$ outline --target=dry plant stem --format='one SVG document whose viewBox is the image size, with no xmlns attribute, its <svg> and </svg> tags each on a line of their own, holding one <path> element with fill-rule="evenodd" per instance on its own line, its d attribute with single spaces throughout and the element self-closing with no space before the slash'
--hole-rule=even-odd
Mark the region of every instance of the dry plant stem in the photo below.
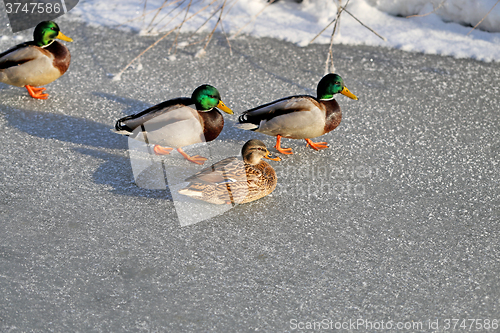
<svg viewBox="0 0 500 333">
<path fill-rule="evenodd" d="M 345 5 L 343 9 L 343 10 L 356 20 L 356 21 L 369 30 L 380 38 L 385 41 L 387 41 L 387 39 L 379 34 L 371 28 L 367 26 L 358 19 L 345 8 Z"/>
<path fill-rule="evenodd" d="M 178 0 L 174 2 L 169 5 L 172 5 L 178 2 L 180 3 L 170 11 L 159 20 L 150 30 L 151 31 L 157 27 L 161 22 L 173 12 L 177 9 L 183 4 L 185 0 Z M 176 15 L 169 21 L 164 25 L 163 24 L 162 28 L 169 24 L 173 19 L 179 15 L 179 13 Z"/>
<path fill-rule="evenodd" d="M 332 49 L 334 36 L 340 23 L 340 17 L 342 12 L 349 2 L 351 0 L 347 0 L 346 5 L 343 7 L 341 4 L 341 0 L 338 0 L 339 4 L 337 10 L 337 16 L 336 18 L 334 28 L 331 37 L 327 59 L 325 63 L 325 74 L 330 72 L 334 72 L 333 53 Z M 329 68 L 329 64 L 331 64 L 330 69 Z"/>
<path fill-rule="evenodd" d="M 149 14 L 153 12 L 158 11 L 158 9 L 152 9 L 154 10 L 150 10 L 139 16 L 132 19 L 126 21 L 116 26 L 116 27 L 120 27 L 126 24 L 140 19 Z M 180 1 L 186 1 L 184 0 L 177 0 L 169 4 L 169 6 L 174 4 Z M 159 8 L 162 9 L 165 7 L 163 6 Z"/>
<path fill-rule="evenodd" d="M 177 6 L 170 11 L 156 24 L 154 28 L 156 28 L 163 19 L 167 17 L 181 6 L 185 1 L 186 0 L 182 0 Z M 160 31 L 173 21 L 178 16 L 182 13 L 182 10 L 181 10 L 169 20 L 169 21 L 159 28 L 157 29 Z"/>
<path fill-rule="evenodd" d="M 239 0 L 234 0 L 233 2 L 227 11 L 226 11 L 224 16 L 223 19 L 223 21 L 232 9 L 234 6 Z"/>
<path fill-rule="evenodd" d="M 186 21 L 187 15 L 189 14 L 189 10 L 191 6 L 192 2 L 192 0 L 190 0 L 188 5 L 186 9 L 186 13 L 183 20 L 180 25 L 177 29 L 177 33 L 172 47 L 174 48 L 174 54 L 177 47 L 177 43 L 179 34 L 181 29 L 183 25 Z"/>
<path fill-rule="evenodd" d="M 221 25 L 221 29 L 225 37 L 229 47 L 230 54 L 231 56 L 233 55 L 232 51 L 232 47 L 228 37 L 224 29 L 222 23 Z"/>
<path fill-rule="evenodd" d="M 269 3 L 265 5 L 263 9 L 256 14 L 251 20 L 239 29 L 236 33 L 231 36 L 232 39 L 236 38 L 241 31 L 242 30 L 249 24 L 256 20 L 259 15 L 270 5 L 276 1 L 277 0 L 272 0 L 268 2 Z"/>
<path fill-rule="evenodd" d="M 199 14 L 202 10 L 203 11 L 209 7 L 218 0 L 212 0 L 212 2 L 207 5 L 199 11 L 198 12 Z M 158 29 L 161 30 L 167 26 L 173 19 L 173 17 L 170 21 L 165 24 L 160 28 Z M 181 12 L 179 12 L 174 18 L 178 16 Z M 167 17 L 170 13 L 166 15 Z M 176 9 L 179 7 L 174 8 Z M 192 17 L 191 15 L 190 19 Z M 163 18 L 162 19 L 163 21 Z"/>
<path fill-rule="evenodd" d="M 188 38 L 192 38 L 203 26 L 211 20 L 213 16 L 219 12 L 220 8 L 216 10 L 204 21 L 204 23 L 197 28 Z"/>
<path fill-rule="evenodd" d="M 120 27 L 128 23 L 138 20 L 151 13 L 157 10 L 158 9 L 153 9 L 139 16 L 132 19 L 126 21 L 114 27 Z"/>
<path fill-rule="evenodd" d="M 157 9 L 156 13 L 145 30 L 148 30 L 156 19 L 159 14 L 161 11 L 166 5 L 168 1 L 169 0 L 164 0 L 163 4 Z"/>
<path fill-rule="evenodd" d="M 220 14 L 216 24 L 211 32 L 205 45 L 203 49 L 206 50 L 207 47 L 212 38 L 215 31 L 218 25 L 221 21 L 221 19 L 224 9 L 227 0 L 224 0 L 224 2 L 220 8 Z M 221 24 L 222 26 L 222 23 Z"/>
<path fill-rule="evenodd" d="M 490 10 L 476 25 L 468 32 L 466 36 L 468 36 L 475 28 L 481 24 L 484 20 L 491 12 L 494 8 L 500 1 L 500 0 L 497 0 L 497 1 Z"/>
<path fill-rule="evenodd" d="M 124 72 L 124 71 L 128 69 L 132 63 L 138 59 L 149 50 L 155 46 L 162 40 L 164 39 L 179 27 L 180 27 L 182 23 L 181 23 L 169 31 L 156 41 L 143 51 L 126 65 L 115 77 L 120 77 Z M 186 19 L 185 20 L 184 22 L 189 20 L 203 11 L 211 5 L 209 4 L 198 11 Z M 216 1 L 217 0 L 214 0 L 212 3 Z"/>
<path fill-rule="evenodd" d="M 311 43 L 325 31 L 329 27 L 335 22 L 336 22 L 337 18 L 334 19 L 321 31 L 309 42 L 309 44 Z"/>
<path fill-rule="evenodd" d="M 145 15 L 147 4 L 147 0 L 145 0 L 143 10 L 143 15 L 141 16 L 145 17 Z M 144 24 L 144 21 L 143 22 Z"/>
<path fill-rule="evenodd" d="M 411 15 L 406 17 L 406 18 L 417 17 L 424 17 L 433 13 L 434 13 L 442 7 L 447 0 L 443 0 L 439 5 L 430 12 L 425 14 L 417 15 Z"/>
</svg>

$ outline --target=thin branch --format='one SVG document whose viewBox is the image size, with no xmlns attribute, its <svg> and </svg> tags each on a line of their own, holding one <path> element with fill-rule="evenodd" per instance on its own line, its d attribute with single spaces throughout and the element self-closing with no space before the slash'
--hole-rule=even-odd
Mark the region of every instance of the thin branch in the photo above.
<svg viewBox="0 0 500 333">
<path fill-rule="evenodd" d="M 500 1 L 500 0 L 497 0 L 497 1 L 490 10 L 476 25 L 468 32 L 466 36 L 468 36 L 475 28 L 481 24 L 484 20 L 491 12 L 494 8 Z"/>
<path fill-rule="evenodd" d="M 334 36 L 340 24 L 340 18 L 341 14 L 349 2 L 351 0 L 347 0 L 346 5 L 342 7 L 341 2 L 343 0 L 338 0 L 339 3 L 337 9 L 337 14 L 333 31 L 332 31 L 327 59 L 325 63 L 325 74 L 330 72 L 334 72 L 333 53 L 333 44 Z M 329 68 L 329 64 L 331 64 L 330 69 Z"/>
<path fill-rule="evenodd" d="M 230 41 L 227 35 L 227 34 L 224 29 L 223 24 L 221 24 L 221 29 L 225 37 L 229 47 L 230 54 L 231 56 L 233 55 L 232 48 Z"/>
<path fill-rule="evenodd" d="M 213 29 L 210 34 L 208 39 L 203 49 L 206 50 L 207 47 L 218 25 L 221 21 L 221 19 L 224 9 L 227 0 L 224 0 L 224 2 L 220 8 L 220 14 L 218 19 Z"/>
<path fill-rule="evenodd" d="M 270 5 L 276 1 L 277 0 L 271 0 L 255 15 L 254 16 L 251 20 L 239 29 L 236 33 L 231 36 L 232 39 L 236 38 L 239 33 L 248 25 L 256 20 L 259 15 Z"/>
<path fill-rule="evenodd" d="M 160 23 L 167 17 L 182 5 L 185 1 L 186 0 L 178 0 L 175 2 L 171 3 L 171 5 L 176 4 L 174 3 L 179 2 L 179 4 L 166 14 L 157 22 L 151 27 L 150 31 L 152 31 L 157 28 Z M 178 14 L 171 18 L 171 20 L 166 23 L 166 24 L 162 26 L 162 28 L 169 24 L 173 19 L 179 15 L 179 12 Z M 162 29 L 158 30 L 161 31 L 161 30 Z"/>
<path fill-rule="evenodd" d="M 165 24 L 156 30 L 160 31 L 164 29 L 171 21 L 181 13 L 183 12 L 181 10 L 179 13 L 175 15 L 172 19 Z M 199 11 L 198 12 L 199 14 L 202 10 L 203 11 L 209 7 L 215 2 L 218 0 L 211 0 L 213 1 L 204 7 Z M 165 17 L 169 15 L 170 13 L 165 16 Z M 178 8 L 177 6 L 176 9 Z M 163 18 L 162 19 L 163 21 Z"/>
<path fill-rule="evenodd" d="M 144 15 L 146 10 L 147 4 L 147 0 L 145 0 L 143 10 L 143 16 L 142 14 L 143 18 L 145 15 Z M 144 24 L 144 21 L 143 22 Z"/>
<path fill-rule="evenodd" d="M 385 41 L 387 41 L 387 39 L 379 34 L 375 31 L 369 27 L 367 26 L 346 9 L 344 5 L 344 11 L 347 13 L 357 21 L 363 26 L 369 30 L 380 38 Z"/>
<path fill-rule="evenodd" d="M 158 15 L 162 9 L 168 1 L 169 0 L 164 0 L 163 4 L 158 8 L 156 13 L 153 18 L 149 23 L 145 30 L 148 30 L 149 28 L 155 20 Z"/>
<path fill-rule="evenodd" d="M 223 19 L 223 21 L 230 12 L 235 5 L 239 0 L 234 0 L 232 4 L 227 11 L 226 11 L 224 16 Z"/>
<path fill-rule="evenodd" d="M 137 56 L 124 67 L 118 74 L 114 76 L 113 80 L 119 80 L 122 74 L 130 67 L 132 63 L 138 59 L 150 49 L 154 47 L 156 45 L 162 40 L 172 33 L 178 27 L 175 27 L 168 32 L 159 39 L 144 50 Z"/>
<path fill-rule="evenodd" d="M 162 40 L 165 38 L 182 25 L 182 23 L 165 33 L 161 38 L 160 38 L 143 51 L 126 65 L 118 74 L 114 76 L 114 80 L 118 80 L 125 71 L 126 70 L 130 67 L 132 63 L 138 59 L 149 50 L 155 46 Z M 184 22 L 189 20 L 203 11 L 211 5 L 207 5 L 186 19 Z"/>
<path fill-rule="evenodd" d="M 335 18 L 320 32 L 309 42 L 309 44 L 311 43 L 318 37 L 329 27 L 335 22 L 336 22 L 337 18 L 337 17 Z"/>
<path fill-rule="evenodd" d="M 203 26 L 211 20 L 214 15 L 218 13 L 220 9 L 217 9 L 205 20 L 203 24 L 198 27 L 188 38 L 188 39 L 193 37 Z M 213 4 L 214 0 L 213 2 L 210 4 Z"/>
<path fill-rule="evenodd" d="M 186 0 L 176 0 L 169 4 L 168 3 L 169 0 L 164 0 L 164 3 L 158 8 L 156 13 L 153 18 L 150 22 L 148 26 L 145 30 L 148 30 L 153 24 L 157 17 L 160 13 L 162 9 L 168 5 L 172 5 L 178 2 L 180 2 L 181 3 L 177 6 L 183 5 L 181 4 Z M 156 24 L 157 26 L 161 20 Z M 148 31 L 152 31 L 152 28 L 151 30 Z"/>
<path fill-rule="evenodd" d="M 139 16 L 126 21 L 114 27 L 120 27 L 128 23 L 138 20 L 151 13 L 157 10 L 158 9 L 153 9 Z"/>
<path fill-rule="evenodd" d="M 443 0 L 439 5 L 430 12 L 425 14 L 415 15 L 411 15 L 406 17 L 406 18 L 417 17 L 424 17 L 436 12 L 438 10 L 442 7 L 447 0 Z M 434 8 L 434 5 L 433 6 Z"/>
<path fill-rule="evenodd" d="M 387 41 L 387 39 L 379 34 L 373 29 L 369 27 L 362 22 L 351 13 L 347 10 L 347 2 L 345 6 L 343 6 L 339 5 L 341 9 L 342 9 L 340 13 L 343 11 L 347 13 L 356 20 L 356 21 L 369 30 L 380 38 L 385 41 Z M 309 44 L 311 43 L 315 40 L 329 27 L 340 18 L 339 12 L 338 11 L 336 18 L 335 18 L 320 32 L 309 42 Z M 334 29 L 335 31 L 335 26 Z"/>
<path fill-rule="evenodd" d="M 192 2 L 192 0 L 190 0 L 190 1 L 186 9 L 186 13 L 183 20 L 180 25 L 178 29 L 177 28 L 177 33 L 173 44 L 174 50 L 176 49 L 178 37 L 181 29 L 183 25 L 186 21 L 187 15 L 189 14 L 189 10 L 191 6 Z"/>
</svg>

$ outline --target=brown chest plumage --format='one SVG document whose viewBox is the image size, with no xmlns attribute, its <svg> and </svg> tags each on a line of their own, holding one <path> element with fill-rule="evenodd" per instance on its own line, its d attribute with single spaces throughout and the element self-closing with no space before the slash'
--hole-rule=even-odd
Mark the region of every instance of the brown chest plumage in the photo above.
<svg viewBox="0 0 500 333">
<path fill-rule="evenodd" d="M 334 98 L 333 100 L 326 101 L 322 101 L 322 103 L 325 108 L 325 122 L 324 133 L 327 133 L 333 130 L 337 127 L 338 127 L 341 122 L 342 117 L 342 113 L 340 107 Z"/>
<path fill-rule="evenodd" d="M 53 65 L 60 71 L 61 75 L 65 73 L 69 67 L 71 56 L 69 50 L 62 44 L 56 41 L 55 41 L 47 47 L 41 50 L 51 53 L 54 57 Z"/>
<path fill-rule="evenodd" d="M 213 140 L 218 137 L 222 130 L 224 126 L 224 119 L 221 113 L 214 107 L 211 111 L 203 112 L 199 111 L 199 113 L 201 120 L 202 127 L 204 131 L 205 141 L 208 142 Z"/>
</svg>

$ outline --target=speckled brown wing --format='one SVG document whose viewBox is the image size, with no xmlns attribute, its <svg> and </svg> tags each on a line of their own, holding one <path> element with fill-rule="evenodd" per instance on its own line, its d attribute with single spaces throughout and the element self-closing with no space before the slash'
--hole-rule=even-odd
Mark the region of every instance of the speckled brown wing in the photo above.
<svg viewBox="0 0 500 333">
<path fill-rule="evenodd" d="M 269 194 L 275 189 L 277 182 L 277 178 L 273 168 L 267 162 L 262 161 L 256 165 L 247 164 L 238 158 L 232 157 L 217 163 L 210 167 L 203 170 L 185 180 L 190 182 L 187 187 L 179 191 L 180 194 L 188 195 L 193 198 L 216 204 L 238 204 L 250 202 L 263 197 Z"/>
</svg>

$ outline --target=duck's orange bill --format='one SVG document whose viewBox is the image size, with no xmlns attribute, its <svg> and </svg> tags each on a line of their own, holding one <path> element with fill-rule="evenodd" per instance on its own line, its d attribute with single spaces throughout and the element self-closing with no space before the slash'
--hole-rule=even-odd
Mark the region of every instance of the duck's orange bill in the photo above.
<svg viewBox="0 0 500 333">
<path fill-rule="evenodd" d="M 234 114 L 234 112 L 229 108 L 220 100 L 217 106 L 217 108 L 229 114 Z"/>
<path fill-rule="evenodd" d="M 352 99 L 357 100 L 359 99 L 345 87 L 344 87 L 342 91 L 340 93 Z"/>
<path fill-rule="evenodd" d="M 59 32 L 56 38 L 61 40 L 69 42 L 73 42 L 74 41 L 70 38 L 66 36 L 61 32 Z"/>
<path fill-rule="evenodd" d="M 281 161 L 281 158 L 279 157 L 273 157 L 269 155 L 271 154 L 268 150 L 267 153 L 264 157 L 264 158 L 269 159 L 275 161 Z"/>
</svg>

